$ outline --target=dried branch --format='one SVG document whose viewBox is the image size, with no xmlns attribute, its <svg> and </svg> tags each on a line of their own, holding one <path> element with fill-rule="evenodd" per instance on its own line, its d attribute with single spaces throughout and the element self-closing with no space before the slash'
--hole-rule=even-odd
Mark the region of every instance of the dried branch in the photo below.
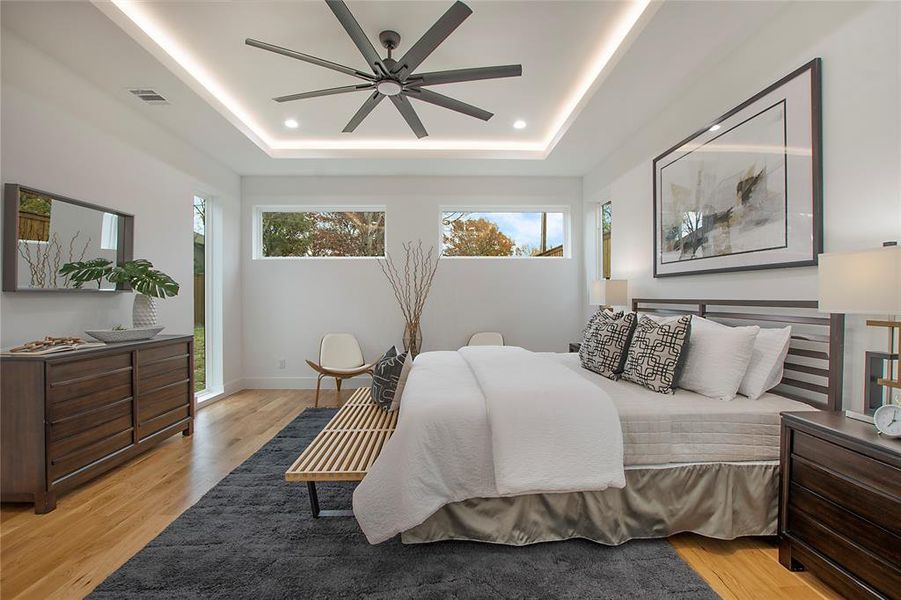
<svg viewBox="0 0 901 600">
<path fill-rule="evenodd" d="M 379 266 L 389 283 L 406 322 L 406 328 L 412 340 L 408 349 L 415 355 L 418 351 L 415 340 L 419 332 L 421 317 L 440 259 L 440 255 L 436 258 L 432 247 L 426 253 L 420 239 L 416 244 L 409 242 L 402 244 L 404 255 L 402 264 L 388 252 L 385 259 L 378 261 Z"/>
</svg>

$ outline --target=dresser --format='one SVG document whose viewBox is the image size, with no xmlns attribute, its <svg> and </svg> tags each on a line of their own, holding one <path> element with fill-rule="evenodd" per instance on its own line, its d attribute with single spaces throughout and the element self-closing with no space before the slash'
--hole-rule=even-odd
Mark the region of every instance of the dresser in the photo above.
<svg viewBox="0 0 901 600">
<path fill-rule="evenodd" d="M 780 540 L 779 560 L 784 566 L 793 570 L 807 569 L 848 598 L 898 598 L 901 593 L 901 440 L 882 438 L 871 424 L 851 419 L 838 412 L 810 412 L 782 413 L 781 457 L 782 477 L 780 492 L 779 526 Z"/>
<path fill-rule="evenodd" d="M 0 501 L 33 502 L 36 514 L 55 509 L 57 495 L 105 472 L 177 433 L 191 435 L 195 408 L 193 389 L 193 337 L 186 336 L 157 336 L 151 340 L 123 343 L 42 356 L 3 356 L 0 363 Z"/>
</svg>

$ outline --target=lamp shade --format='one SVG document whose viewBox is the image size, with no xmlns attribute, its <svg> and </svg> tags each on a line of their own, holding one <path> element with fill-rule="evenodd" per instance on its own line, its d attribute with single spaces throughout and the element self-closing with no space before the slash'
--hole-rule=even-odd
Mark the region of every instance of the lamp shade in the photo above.
<svg viewBox="0 0 901 600">
<path fill-rule="evenodd" d="M 595 280 L 592 284 L 590 292 L 590 304 L 597 306 L 605 305 L 614 306 L 627 305 L 628 301 L 628 287 L 627 280 L 620 280 L 604 279 L 602 280 Z"/>
<path fill-rule="evenodd" d="M 875 249 L 853 252 L 820 254 L 818 264 L 819 309 L 824 312 L 867 314 L 901 314 L 901 246 L 888 246 Z"/>
</svg>

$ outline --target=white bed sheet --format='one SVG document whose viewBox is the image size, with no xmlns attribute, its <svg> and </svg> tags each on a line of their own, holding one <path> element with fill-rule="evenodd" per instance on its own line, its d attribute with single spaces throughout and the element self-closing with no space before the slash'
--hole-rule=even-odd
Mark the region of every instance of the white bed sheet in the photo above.
<svg viewBox="0 0 901 600">
<path fill-rule="evenodd" d="M 741 395 L 730 401 L 709 398 L 690 391 L 679 389 L 673 395 L 659 394 L 627 381 L 614 381 L 582 368 L 577 353 L 541 353 L 558 361 L 605 391 L 617 407 L 623 432 L 625 466 L 713 462 L 765 461 L 779 459 L 780 429 L 780 412 L 816 410 L 813 406 L 768 393 L 753 401 Z"/>
</svg>

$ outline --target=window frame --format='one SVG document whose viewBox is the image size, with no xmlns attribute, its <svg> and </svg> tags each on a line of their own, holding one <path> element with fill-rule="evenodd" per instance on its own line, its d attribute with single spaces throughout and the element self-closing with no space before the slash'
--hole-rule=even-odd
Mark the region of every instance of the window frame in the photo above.
<svg viewBox="0 0 901 600">
<path fill-rule="evenodd" d="M 572 223 L 570 206 L 566 205 L 540 204 L 534 205 L 513 204 L 515 205 L 439 205 L 438 222 L 438 246 L 441 260 L 547 260 L 551 259 L 563 261 L 572 259 Z M 444 231 L 443 216 L 445 212 L 504 213 L 563 213 L 563 256 L 448 256 L 443 254 L 444 248 Z"/>
<path fill-rule="evenodd" d="M 252 260 L 272 261 L 299 260 L 377 260 L 386 258 L 388 243 L 388 211 L 385 204 L 341 204 L 339 205 L 257 205 L 253 207 L 252 252 Z M 385 253 L 380 256 L 281 256 L 269 257 L 263 255 L 262 246 L 262 214 L 272 212 L 284 212 L 288 213 L 309 212 L 381 212 L 385 214 L 384 238 Z"/>
<path fill-rule="evenodd" d="M 596 275 L 598 280 L 611 279 L 613 270 L 612 259 L 610 262 L 610 273 L 608 277 L 605 273 L 604 268 L 605 256 L 603 250 L 603 215 L 604 207 L 610 205 L 610 214 L 611 236 L 610 253 L 612 258 L 612 235 L 613 205 L 612 200 L 605 200 L 597 203 L 595 211 L 595 229 Z"/>
</svg>

